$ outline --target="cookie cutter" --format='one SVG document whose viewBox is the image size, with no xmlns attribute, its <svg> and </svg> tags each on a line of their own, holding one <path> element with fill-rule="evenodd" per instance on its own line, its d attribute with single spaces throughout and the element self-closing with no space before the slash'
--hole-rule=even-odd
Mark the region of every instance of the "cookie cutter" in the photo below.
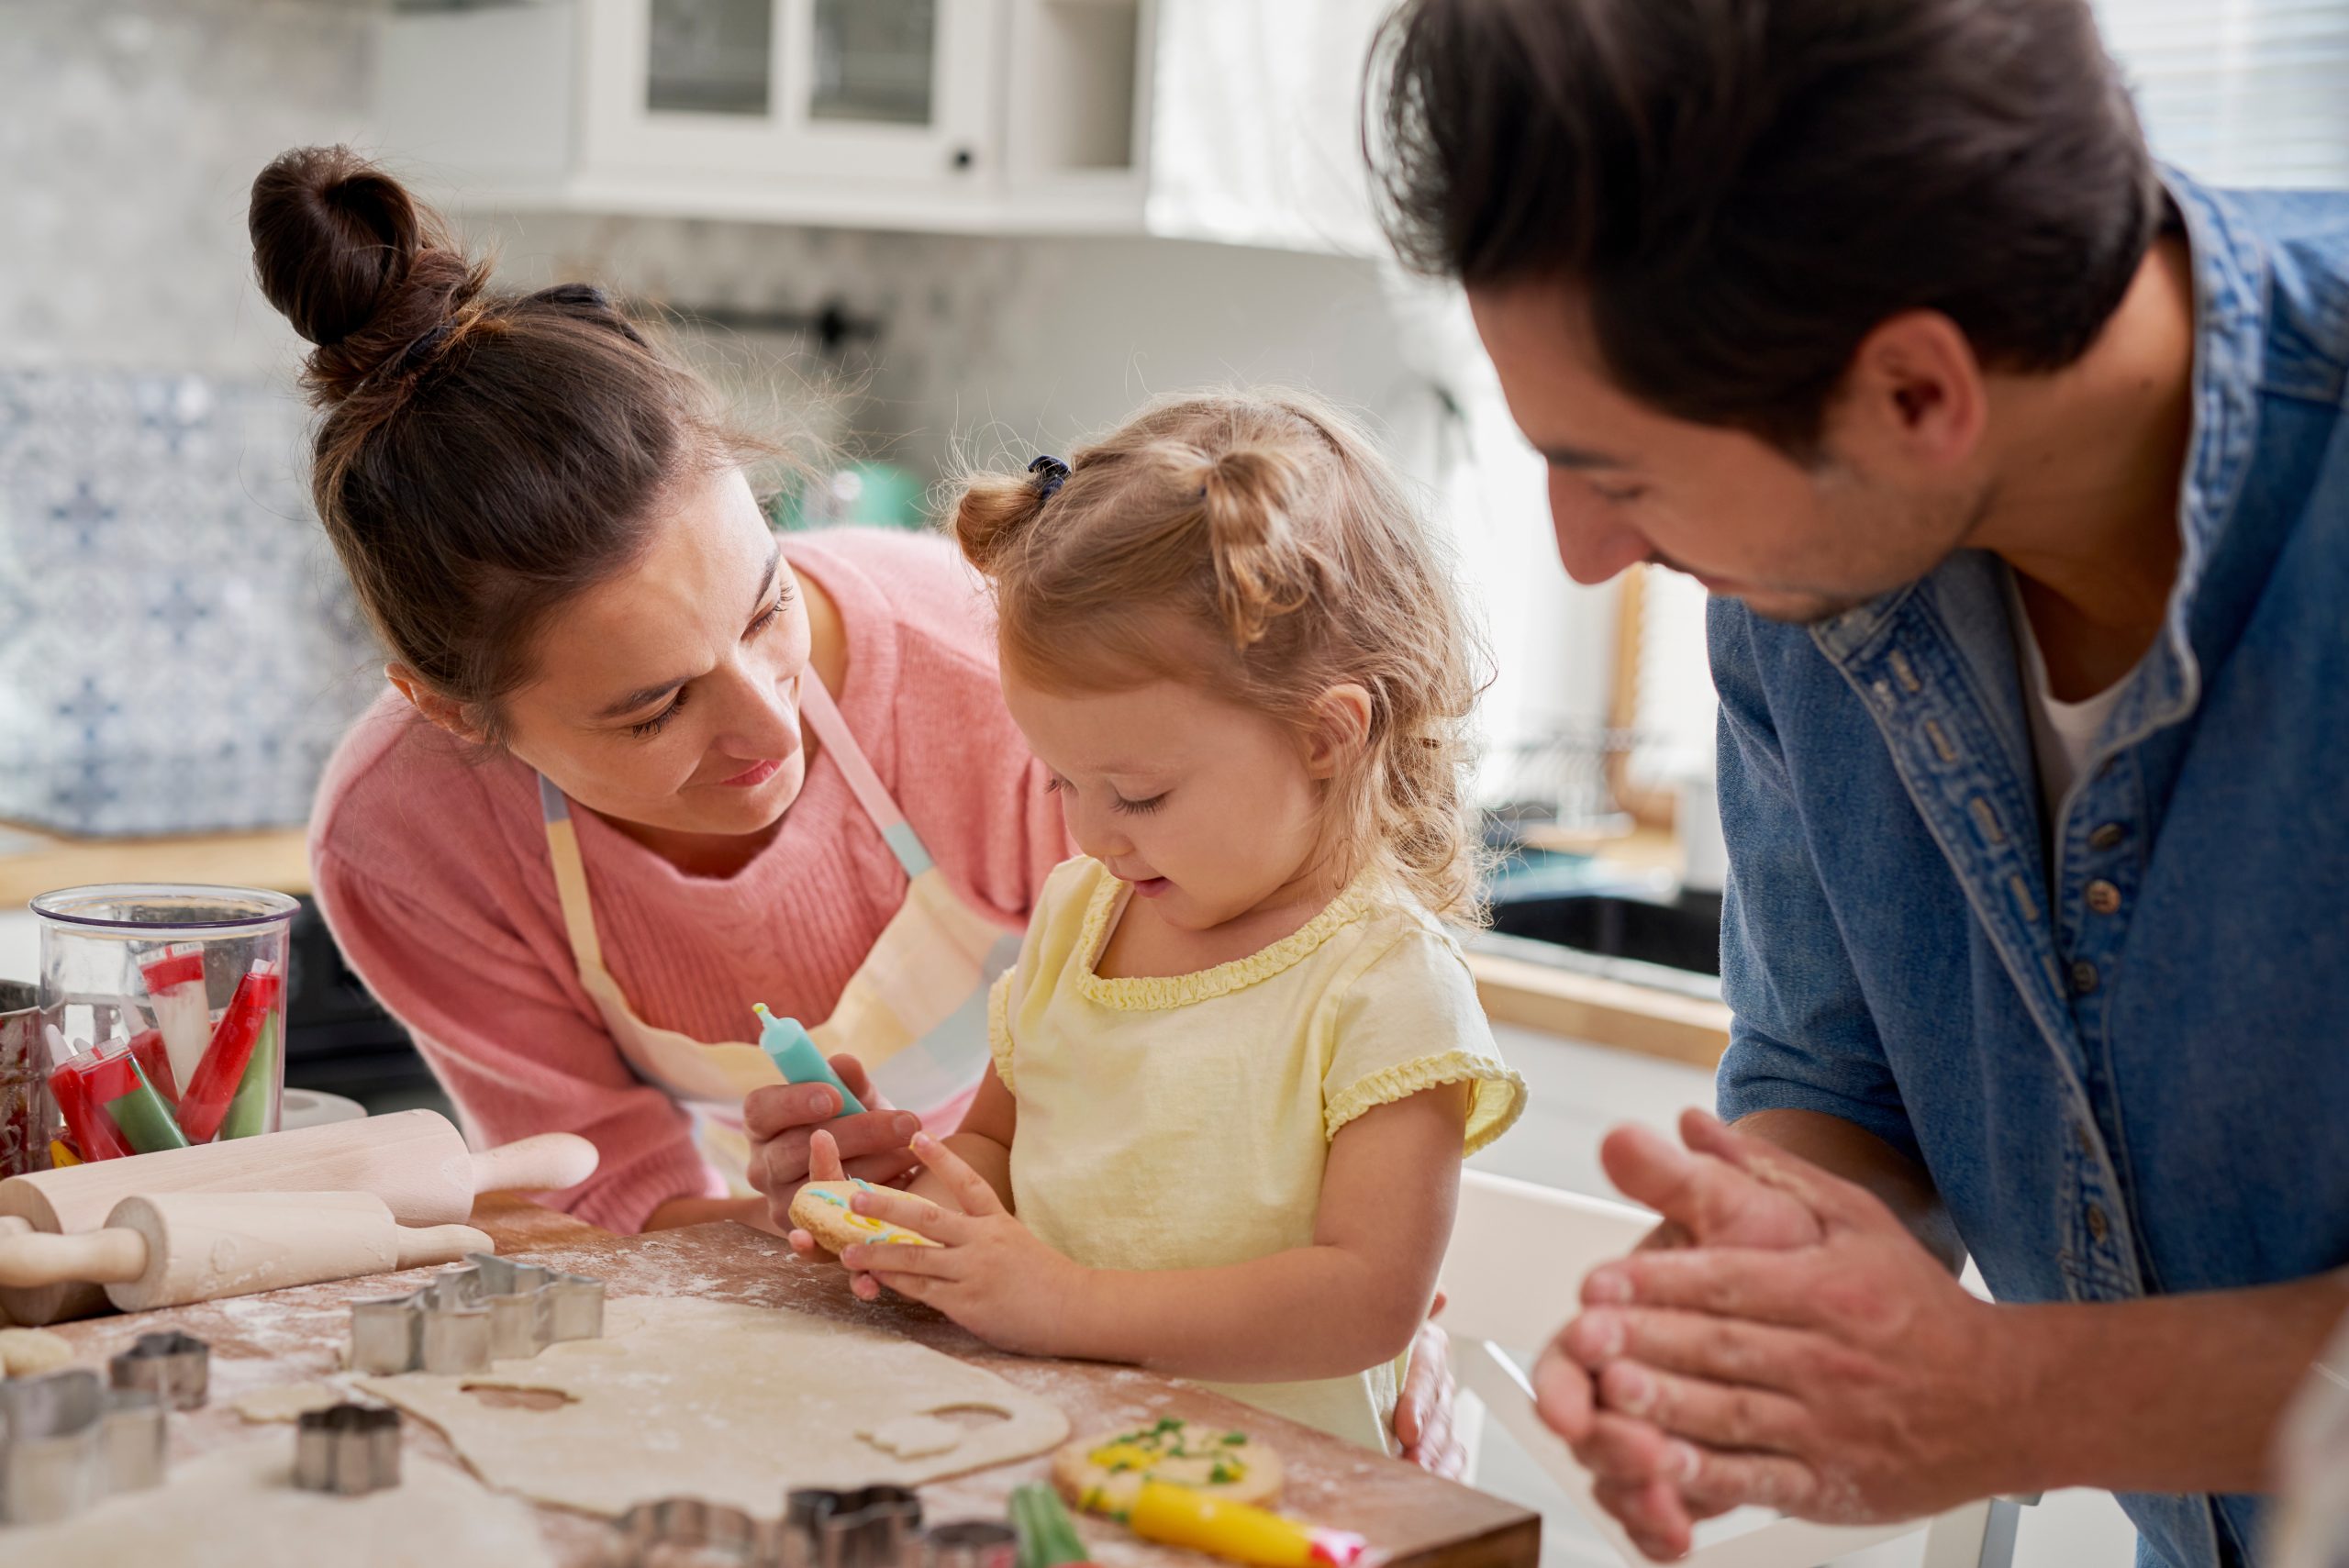
<svg viewBox="0 0 2349 1568">
<path fill-rule="evenodd" d="M 208 1346 L 205 1341 L 176 1329 L 141 1334 L 130 1348 L 117 1354 L 108 1362 L 109 1380 L 115 1390 L 150 1389 L 166 1407 L 185 1411 L 202 1407 L 208 1398 Z"/>
<path fill-rule="evenodd" d="M 1019 1540 L 1017 1531 L 1008 1524 L 986 1520 L 970 1520 L 935 1526 L 923 1538 L 922 1568 L 1012 1568 L 1017 1559 Z"/>
<path fill-rule="evenodd" d="M 0 1381 L 0 1524 L 45 1524 L 66 1518 L 114 1494 L 160 1486 L 166 1469 L 165 1407 L 151 1389 L 107 1390 L 92 1369 L 74 1368 L 38 1376 Z"/>
<path fill-rule="evenodd" d="M 383 1376 L 405 1373 L 462 1373 L 487 1370 L 492 1361 L 530 1359 L 553 1342 L 601 1337 L 605 1284 L 597 1280 L 485 1253 L 471 1253 L 464 1267 L 447 1271 L 417 1291 L 398 1296 L 353 1301 L 349 1361 L 356 1370 Z"/>
<path fill-rule="evenodd" d="M 737 1508 L 685 1496 L 636 1505 L 613 1522 L 606 1560 L 610 1568 L 649 1568 L 678 1551 L 690 1550 L 729 1556 L 752 1568 L 763 1568 L 774 1560 L 773 1527 Z"/>
<path fill-rule="evenodd" d="M 399 1413 L 391 1407 L 347 1402 L 304 1413 L 298 1418 L 294 1483 L 306 1490 L 346 1496 L 361 1495 L 397 1485 L 400 1480 L 401 1426 Z"/>
<path fill-rule="evenodd" d="M 893 1485 L 876 1485 L 852 1490 L 801 1488 L 787 1493 L 779 1555 L 785 1563 L 805 1563 L 810 1568 L 897 1568 L 919 1536 L 922 1524 L 921 1503 L 914 1490 Z"/>
</svg>

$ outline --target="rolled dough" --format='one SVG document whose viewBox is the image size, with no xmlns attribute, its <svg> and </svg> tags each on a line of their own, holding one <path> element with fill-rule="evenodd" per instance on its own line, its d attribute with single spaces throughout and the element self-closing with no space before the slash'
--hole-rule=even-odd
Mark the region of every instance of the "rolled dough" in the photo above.
<svg viewBox="0 0 2349 1568">
<path fill-rule="evenodd" d="M 496 1362 L 487 1373 L 360 1378 L 357 1386 L 437 1426 L 485 1483 L 538 1501 L 612 1518 L 637 1503 L 684 1494 L 770 1516 L 788 1488 L 889 1483 L 912 1485 L 1041 1453 L 1065 1439 L 1069 1424 L 1058 1408 L 985 1371 L 887 1333 L 795 1313 L 685 1297 L 636 1297 L 611 1320 L 627 1326 L 601 1340 L 555 1344 L 532 1360 Z M 494 1407 L 467 1389 L 546 1389 L 566 1397 L 557 1408 Z M 941 1420 L 907 1431 L 899 1422 L 958 1409 L 1000 1412 L 1005 1418 L 964 1426 Z M 957 1440 L 941 1448 L 939 1428 L 952 1428 Z"/>
<path fill-rule="evenodd" d="M 246 1423 L 294 1422 L 309 1411 L 327 1408 L 351 1399 L 350 1389 L 324 1381 L 266 1387 L 238 1399 L 234 1407 Z"/>
<path fill-rule="evenodd" d="M 23 1328 L 0 1328 L 0 1373 L 9 1377 L 31 1376 L 60 1369 L 72 1362 L 75 1354 L 71 1344 L 61 1337 L 39 1329 Z"/>
<path fill-rule="evenodd" d="M 173 1462 L 162 1488 L 119 1495 L 58 1524 L 0 1529 L 0 1556 L 11 1562 L 61 1564 L 171 1564 L 174 1568 L 555 1568 L 556 1560 L 542 1544 L 537 1516 L 526 1503 L 494 1493 L 454 1466 L 406 1455 L 400 1486 L 352 1498 L 303 1491 L 292 1485 L 293 1440 L 283 1432 Z"/>
</svg>

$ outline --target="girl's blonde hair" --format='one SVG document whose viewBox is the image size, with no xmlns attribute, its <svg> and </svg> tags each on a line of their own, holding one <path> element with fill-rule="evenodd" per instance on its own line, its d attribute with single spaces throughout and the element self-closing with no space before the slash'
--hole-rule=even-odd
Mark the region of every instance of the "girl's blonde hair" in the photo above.
<svg viewBox="0 0 2349 1568">
<path fill-rule="evenodd" d="M 1293 392 L 1178 396 L 1154 404 L 1110 436 L 1075 451 L 1063 474 L 1043 460 L 1028 474 L 981 473 L 967 478 L 951 524 L 964 554 L 994 584 L 1003 659 L 1025 678 L 1052 690 L 1115 691 L 1163 677 L 1201 685 L 1309 734 L 1320 721 L 1316 704 L 1331 686 L 1353 682 L 1371 695 L 1369 733 L 1330 783 L 1321 850 L 1346 876 L 1381 870 L 1436 914 L 1468 922 L 1478 917 L 1482 855 L 1468 815 L 1469 721 L 1485 662 L 1444 558 L 1395 474 L 1359 428 L 1321 401 Z"/>
</svg>

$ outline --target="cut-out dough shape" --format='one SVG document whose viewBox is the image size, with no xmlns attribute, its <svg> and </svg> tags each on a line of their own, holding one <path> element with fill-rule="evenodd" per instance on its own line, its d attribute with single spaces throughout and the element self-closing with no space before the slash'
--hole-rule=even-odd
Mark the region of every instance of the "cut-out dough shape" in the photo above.
<svg viewBox="0 0 2349 1568">
<path fill-rule="evenodd" d="M 488 1485 L 546 1503 L 611 1518 L 638 1503 L 684 1494 L 757 1513 L 771 1513 L 785 1489 L 888 1483 L 912 1485 L 1045 1452 L 1066 1438 L 1069 1424 L 1058 1408 L 987 1372 L 885 1332 L 800 1314 L 693 1298 L 636 1297 L 626 1304 L 639 1321 L 616 1341 L 623 1353 L 562 1355 L 573 1346 L 558 1344 L 533 1360 L 497 1362 L 485 1373 L 361 1378 L 357 1386 L 433 1424 Z M 965 1407 L 1005 1416 L 970 1428 L 944 1421 L 960 1440 L 943 1451 L 908 1457 L 852 1437 Z M 557 1409 L 489 1408 L 466 1386 L 551 1390 L 573 1401 Z"/>
<path fill-rule="evenodd" d="M 902 1459 L 921 1459 L 945 1453 L 963 1442 L 966 1429 L 930 1414 L 918 1414 L 896 1418 L 863 1430 L 859 1435 L 875 1447 Z"/>
<path fill-rule="evenodd" d="M 74 1361 L 74 1351 L 68 1340 L 46 1330 L 28 1328 L 0 1328 L 0 1373 L 9 1377 L 31 1377 L 61 1368 Z"/>
<path fill-rule="evenodd" d="M 351 1390 L 331 1383 L 311 1382 L 261 1389 L 238 1399 L 234 1407 L 244 1420 L 250 1423 L 292 1422 L 309 1411 L 327 1408 L 351 1399 Z"/>
</svg>

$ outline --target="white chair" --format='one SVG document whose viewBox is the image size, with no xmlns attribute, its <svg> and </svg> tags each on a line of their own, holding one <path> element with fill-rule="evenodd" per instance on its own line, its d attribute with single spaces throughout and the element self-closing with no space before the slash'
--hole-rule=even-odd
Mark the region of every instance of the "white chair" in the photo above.
<svg viewBox="0 0 2349 1568">
<path fill-rule="evenodd" d="M 1591 1479 L 1566 1446 L 1537 1416 L 1526 1375 L 1502 1347 L 1531 1351 L 1543 1344 L 1578 1308 L 1580 1285 L 1587 1271 L 1627 1251 L 1655 1222 L 1654 1215 L 1631 1206 L 1472 1171 L 1464 1173 L 1458 1215 L 1441 1278 L 1449 1304 L 1441 1320 L 1453 1338 L 1454 1369 L 1461 1386 L 1572 1500 L 1628 1565 L 1646 1562 L 1620 1527 L 1594 1499 Z M 1921 1568 L 2010 1568 L 2019 1508 L 2016 1500 L 1990 1499 L 1960 1507 L 1936 1518 L 1886 1526 L 1832 1527 L 1749 1510 L 1740 1513 L 1765 1522 L 1732 1534 L 1740 1515 L 1701 1529 L 1697 1547 L 1683 1562 L 1696 1568 L 1815 1568 L 1867 1547 L 1922 1530 L 1926 1537 Z"/>
</svg>

